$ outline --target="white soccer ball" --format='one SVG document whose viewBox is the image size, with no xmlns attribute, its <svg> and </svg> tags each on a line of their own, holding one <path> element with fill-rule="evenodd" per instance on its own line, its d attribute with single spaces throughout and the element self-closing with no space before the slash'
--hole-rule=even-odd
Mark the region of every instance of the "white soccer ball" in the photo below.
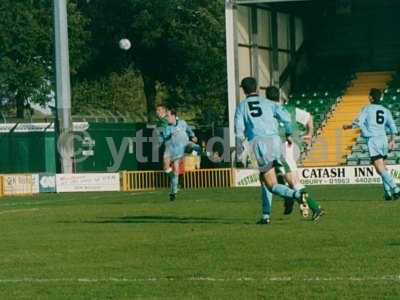
<svg viewBox="0 0 400 300">
<path fill-rule="evenodd" d="M 310 211 L 308 205 L 304 203 L 303 203 L 301 204 L 300 205 L 300 212 L 304 218 L 308 218 L 310 214 Z"/>
<path fill-rule="evenodd" d="M 129 50 L 131 47 L 131 41 L 130 43 L 129 39 L 123 38 L 125 39 L 122 39 L 119 41 L 119 45 L 120 49 L 125 50 Z"/>
</svg>

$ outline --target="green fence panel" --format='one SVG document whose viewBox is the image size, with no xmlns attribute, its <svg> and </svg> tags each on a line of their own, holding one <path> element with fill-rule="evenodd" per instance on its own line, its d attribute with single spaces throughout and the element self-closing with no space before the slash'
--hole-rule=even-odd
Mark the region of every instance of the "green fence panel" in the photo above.
<svg viewBox="0 0 400 300">
<path fill-rule="evenodd" d="M 138 163 L 136 159 L 136 146 L 134 142 L 134 138 L 138 129 L 144 127 L 131 123 L 90 123 L 87 131 L 83 132 L 75 132 L 74 146 L 75 148 L 75 172 L 117 172 L 121 170 L 138 170 Z M 0 173 L 55 173 L 56 169 L 55 153 L 56 149 L 54 132 L 50 131 L 15 132 L 8 132 L 0 133 Z M 122 154 L 120 164 L 116 159 L 117 154 Z"/>
<path fill-rule="evenodd" d="M 13 132 L 8 134 L 8 156 L 2 159 L 5 166 L 1 171 L 15 173 L 37 173 L 46 171 L 45 166 L 44 137 L 44 133 L 40 132 Z"/>
<path fill-rule="evenodd" d="M 1 152 L 0 159 L 0 173 L 4 173 L 9 172 L 9 165 L 11 160 L 10 157 L 10 145 L 9 147 L 10 141 L 10 136 L 7 134 L 0 134 L 0 154 Z"/>
<path fill-rule="evenodd" d="M 45 167 L 45 171 L 42 172 L 51 173 L 56 173 L 56 164 L 55 157 L 56 153 L 55 148 L 55 140 L 54 133 L 50 132 L 46 132 L 44 136 L 44 149 L 45 155 L 44 153 L 45 164 L 44 162 Z"/>
<path fill-rule="evenodd" d="M 75 139 L 76 165 L 75 166 L 76 172 L 116 172 L 122 170 L 137 170 L 137 162 L 135 152 L 135 145 L 132 140 L 135 136 L 137 127 L 134 123 L 90 123 L 87 132 L 75 134 L 80 137 Z M 115 159 L 117 154 L 123 154 L 120 163 Z"/>
</svg>

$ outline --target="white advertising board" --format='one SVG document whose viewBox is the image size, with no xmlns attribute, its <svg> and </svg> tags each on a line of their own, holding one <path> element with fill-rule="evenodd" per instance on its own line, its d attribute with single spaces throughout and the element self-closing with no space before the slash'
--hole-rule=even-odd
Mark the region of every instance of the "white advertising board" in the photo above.
<svg viewBox="0 0 400 300">
<path fill-rule="evenodd" d="M 39 174 L 34 174 L 30 175 L 32 176 L 32 193 L 35 194 L 39 193 L 40 192 L 39 183 Z"/>
<path fill-rule="evenodd" d="M 21 195 L 32 194 L 33 192 L 33 187 L 32 182 L 33 176 L 30 174 L 22 174 L 24 175 L 16 174 L 11 174 L 9 175 L 5 174 L 7 175 L 2 175 L 4 180 L 4 195 L 8 196 L 17 195 Z"/>
<path fill-rule="evenodd" d="M 236 169 L 234 170 L 235 174 L 235 186 L 238 187 L 255 187 L 260 186 L 259 175 L 259 171 L 255 169 Z"/>
<path fill-rule="evenodd" d="M 307 168 L 301 168 L 298 170 L 301 182 L 305 185 L 328 185 L 351 184 L 381 184 L 381 179 L 372 166 L 341 166 L 337 167 L 329 167 Z M 260 186 L 258 175 L 260 173 L 255 169 L 235 169 L 235 186 L 240 187 Z M 395 179 L 396 183 L 400 184 L 400 165 L 392 165 L 388 167 L 389 172 Z"/>
<path fill-rule="evenodd" d="M 120 180 L 119 173 L 84 173 L 80 174 L 56 174 L 56 192 L 86 192 L 109 191 L 120 191 Z"/>
</svg>

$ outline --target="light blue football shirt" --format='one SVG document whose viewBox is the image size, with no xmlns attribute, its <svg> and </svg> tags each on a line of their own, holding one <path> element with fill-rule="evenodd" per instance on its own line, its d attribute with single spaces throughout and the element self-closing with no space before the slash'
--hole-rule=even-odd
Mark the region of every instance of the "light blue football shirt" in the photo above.
<svg viewBox="0 0 400 300">
<path fill-rule="evenodd" d="M 184 120 L 180 119 L 177 118 L 176 123 L 177 124 L 169 124 L 165 129 L 162 134 L 167 148 L 183 148 L 188 144 L 189 140 L 189 138 L 191 138 L 195 136 L 193 131 L 192 130 Z"/>
<path fill-rule="evenodd" d="M 368 138 L 373 137 L 386 136 L 386 131 L 388 130 L 390 134 L 394 135 L 398 133 L 392 114 L 387 108 L 381 105 L 377 104 L 372 104 L 365 106 L 358 117 L 358 126 L 360 127 L 362 136 Z"/>
<path fill-rule="evenodd" d="M 264 138 L 279 135 L 279 128 L 278 124 L 275 120 L 283 124 L 286 135 L 292 135 L 291 120 L 290 116 L 279 103 L 271 101 L 263 97 L 256 95 L 252 95 L 241 101 L 236 109 L 235 118 L 235 130 L 236 138 L 242 141 L 246 138 L 250 141 L 256 138 Z"/>
</svg>

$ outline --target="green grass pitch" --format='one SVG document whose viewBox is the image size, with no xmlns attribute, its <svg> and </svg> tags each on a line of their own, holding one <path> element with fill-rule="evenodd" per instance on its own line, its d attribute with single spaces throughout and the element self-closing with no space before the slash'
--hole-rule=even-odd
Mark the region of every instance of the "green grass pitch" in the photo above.
<svg viewBox="0 0 400 300">
<path fill-rule="evenodd" d="M 318 225 L 302 219 L 296 210 L 291 216 L 282 216 L 282 202 L 274 200 L 273 224 L 266 226 L 254 225 L 259 216 L 259 189 L 226 189 L 183 191 L 175 203 L 168 202 L 167 191 L 140 193 L 123 193 L 51 194 L 20 198 L 0 198 L 0 299 L 400 299 L 400 202 L 383 202 L 381 186 L 323 186 L 311 188 L 328 212 Z"/>
</svg>

